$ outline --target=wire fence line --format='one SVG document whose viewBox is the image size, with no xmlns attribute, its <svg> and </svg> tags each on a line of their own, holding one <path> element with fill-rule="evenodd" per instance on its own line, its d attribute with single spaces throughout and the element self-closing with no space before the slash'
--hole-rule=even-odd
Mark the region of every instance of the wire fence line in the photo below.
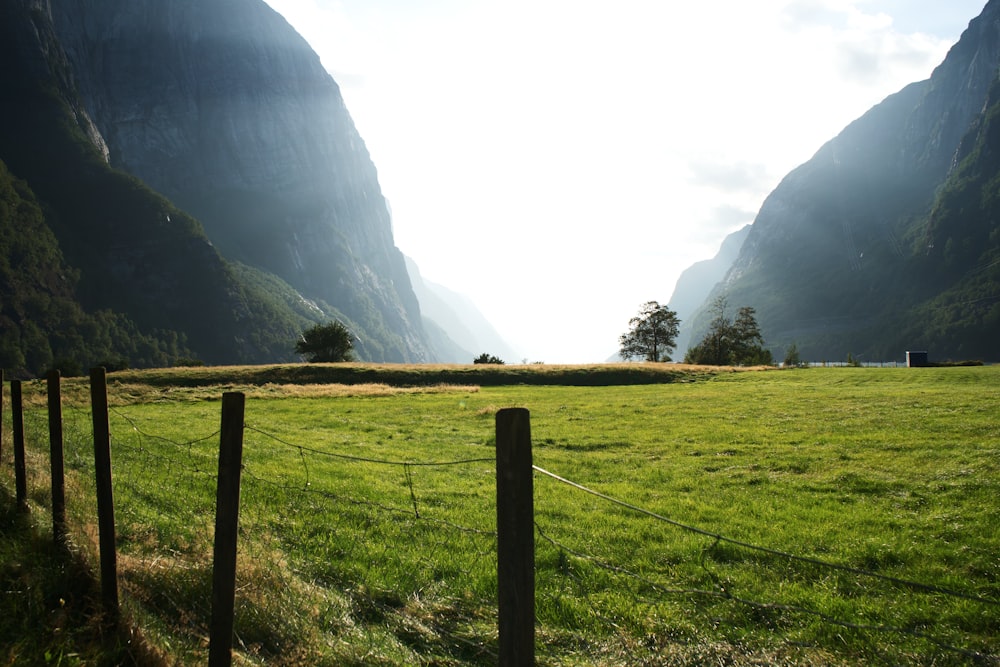
<svg viewBox="0 0 1000 667">
<path fill-rule="evenodd" d="M 251 655 L 280 655 L 304 624 L 333 618 L 344 634 L 352 633 L 351 615 L 391 626 L 387 633 L 485 663 L 496 661 L 491 619 L 483 617 L 475 600 L 496 595 L 482 585 L 484 571 L 496 571 L 495 531 L 486 494 L 482 494 L 478 524 L 464 520 L 470 495 L 442 498 L 440 483 L 424 490 L 419 485 L 432 473 L 438 476 L 460 467 L 473 468 L 475 477 L 493 476 L 494 458 L 478 457 L 434 461 L 392 460 L 350 455 L 296 443 L 254 426 L 246 430 L 259 441 L 246 466 L 247 477 L 241 515 L 242 571 L 235 637 L 237 645 Z M 117 513 L 115 520 L 118 577 L 131 603 L 175 620 L 194 637 L 205 636 L 212 597 L 209 587 L 212 497 L 217 477 L 214 467 L 218 429 L 183 439 L 167 436 L 123 408 L 110 409 L 109 439 L 114 458 L 113 488 Z M 355 479 L 339 485 L 332 481 L 329 467 L 371 466 L 400 470 L 402 494 L 369 496 L 358 492 Z M 90 461 L 86 411 L 69 407 L 64 415 L 68 461 Z M 480 590 L 439 593 L 452 581 L 479 581 Z M 445 623 L 432 620 L 443 604 L 450 604 L 461 619 Z M 417 625 L 412 620 L 414 607 L 419 614 L 420 598 L 433 592 L 436 597 Z M 199 645 L 175 646 L 182 658 L 196 659 Z M 35 410 L 31 430 L 41 437 L 45 417 Z M 398 545 L 420 539 L 424 548 L 404 553 Z M 85 478 L 95 466 L 68 466 Z M 270 450 L 263 462 L 254 457 L 258 450 Z M 291 598 L 306 593 L 306 603 Z"/>
<path fill-rule="evenodd" d="M 211 609 L 212 540 L 219 441 L 219 431 L 214 428 L 178 440 L 158 432 L 124 409 L 114 406 L 109 410 L 120 584 L 130 604 L 170 619 L 196 637 L 207 636 Z M 188 661 L 203 661 L 199 645 L 175 645 L 179 657 Z"/>
<path fill-rule="evenodd" d="M 917 629 L 882 623 L 854 622 L 799 604 L 754 600 L 736 593 L 731 583 L 723 582 L 705 563 L 704 557 L 718 544 L 724 542 L 749 550 L 863 577 L 869 577 L 920 592 L 937 594 L 988 606 L 999 606 L 999 601 L 940 586 L 900 578 L 811 557 L 798 555 L 732 538 L 680 522 L 658 513 L 579 484 L 535 465 L 532 470 L 577 491 L 599 498 L 609 504 L 627 509 L 637 514 L 700 536 L 711 538 L 712 543 L 703 550 L 700 566 L 714 585 L 713 589 L 668 587 L 628 567 L 612 563 L 553 538 L 536 519 L 535 528 L 540 538 L 564 553 L 616 575 L 624 576 L 663 596 L 703 597 L 735 602 L 758 610 L 790 612 L 810 616 L 830 625 L 855 630 L 902 635 L 923 639 L 942 649 L 987 664 L 996 664 L 999 657 L 958 646 L 931 633 Z M 647 600 L 650 604 L 657 604 L 660 600 Z"/>
<path fill-rule="evenodd" d="M 799 555 L 739 540 L 717 533 L 685 524 L 649 510 L 594 490 L 555 474 L 538 466 L 533 466 L 534 470 L 561 483 L 602 499 L 611 504 L 619 506 L 689 532 L 712 538 L 716 543 L 725 542 L 742 548 L 858 575 L 878 579 L 916 590 L 940 594 L 988 605 L 1000 606 L 1000 601 L 994 600 L 932 584 L 917 582 L 882 574 L 868 570 L 822 560 L 814 557 Z"/>
<path fill-rule="evenodd" d="M 272 597 L 304 593 L 277 564 L 288 558 L 292 572 L 309 583 L 312 602 L 326 609 L 292 621 L 303 624 L 320 618 L 337 631 L 352 632 L 346 619 L 330 620 L 339 613 L 376 619 L 401 638 L 423 633 L 422 642 L 442 647 L 461 646 L 461 655 L 495 660 L 490 633 L 483 634 L 484 619 L 473 617 L 465 627 L 410 627 L 403 611 L 433 586 L 444 587 L 447 578 L 474 578 L 484 564 L 496 571 L 495 524 L 467 525 L 453 518 L 471 513 L 466 506 L 448 505 L 436 486 L 420 487 L 424 470 L 470 468 L 493 473 L 496 459 L 481 457 L 436 461 L 398 460 L 352 455 L 300 443 L 248 424 L 245 431 L 256 438 L 243 470 L 247 479 L 241 521 L 244 566 L 257 571 L 240 585 L 239 594 L 246 600 L 237 627 L 237 643 L 247 652 L 262 655 L 278 653 L 292 640 L 287 625 L 287 600 L 271 603 Z M 217 472 L 215 443 L 219 430 L 181 441 L 153 432 L 125 409 L 114 408 L 112 430 L 116 468 L 115 491 L 123 497 L 119 537 L 124 556 L 123 578 L 135 597 L 186 620 L 198 632 L 203 631 L 211 595 L 206 586 L 211 563 L 206 558 Z M 924 639 L 941 648 L 992 665 L 998 657 L 959 647 L 920 629 L 848 620 L 798 604 L 760 601 L 739 593 L 706 565 L 705 558 L 719 543 L 916 590 L 995 607 L 997 600 L 757 545 L 692 526 L 585 486 L 535 465 L 532 471 L 567 488 L 713 541 L 702 552 L 700 567 L 714 587 L 667 586 L 630 563 L 615 563 L 553 537 L 536 516 L 534 527 L 541 540 L 559 551 L 558 571 L 568 574 L 595 618 L 615 632 L 623 622 L 601 608 L 601 594 L 562 560 L 564 555 L 640 584 L 634 600 L 653 611 L 669 598 L 707 598 L 733 602 L 764 612 L 787 612 L 811 616 L 832 626 L 877 633 L 896 633 Z M 343 476 L 343 466 L 365 466 L 398 470 L 402 474 L 391 504 L 354 491 L 356 480 Z M 86 413 L 69 409 L 68 430 L 74 460 L 86 460 Z M 417 537 L 424 539 L 428 549 L 415 554 L 401 554 L 398 544 Z M 378 498 L 393 484 L 378 475 Z M 43 418 L 37 413 L 28 423 L 41 433 Z M 489 502 L 481 502 L 479 517 L 490 517 Z M 542 651 L 556 658 L 559 645 Z M 370 571 L 357 571 L 361 562 L 370 562 Z M 659 632 L 669 632 L 659 624 L 646 624 Z M 543 597 L 557 595 L 542 588 Z"/>
<path fill-rule="evenodd" d="M 424 518 L 435 520 L 430 517 L 420 517 L 416 488 L 414 484 L 413 469 L 426 468 L 447 468 L 480 464 L 495 465 L 495 458 L 478 457 L 461 459 L 436 461 L 392 460 L 339 453 L 295 443 L 274 434 L 247 424 L 246 430 L 257 434 L 269 441 L 289 450 L 296 452 L 301 465 L 302 477 L 301 491 L 321 495 L 333 500 L 344 500 L 353 504 L 367 505 L 391 511 L 412 514 L 418 519 Z M 365 499 L 354 498 L 337 494 L 312 487 L 316 476 L 310 471 L 316 468 L 316 461 L 333 459 L 351 463 L 370 464 L 376 466 L 400 469 L 403 474 L 410 504 L 409 508 L 388 506 Z M 263 474 L 245 467 L 251 476 L 263 483 L 277 484 L 264 478 Z M 455 526 L 470 532 L 475 532 L 495 535 L 495 531 L 490 531 L 464 526 Z M 315 461 L 311 467 L 307 455 L 314 457 Z M 289 491 L 292 487 L 286 484 L 282 488 Z"/>
<path fill-rule="evenodd" d="M 299 443 L 247 424 L 245 433 L 256 438 L 243 465 L 244 480 L 240 516 L 240 562 L 245 575 L 240 577 L 236 630 L 236 645 L 253 655 L 279 654 L 308 618 L 288 619 L 296 603 L 275 592 L 297 588 L 278 564 L 287 563 L 298 577 L 327 589 L 343 587 L 347 596 L 311 593 L 313 603 L 327 608 L 327 613 L 394 617 L 393 623 L 403 625 L 402 607 L 414 593 L 427 586 L 419 572 L 444 570 L 439 563 L 449 563 L 448 575 L 458 579 L 469 576 L 470 564 L 456 566 L 452 551 L 463 553 L 468 560 L 495 564 L 493 526 L 471 526 L 431 511 L 441 502 L 421 491 L 415 470 L 493 465 L 493 457 L 435 461 L 399 461 L 345 454 Z M 204 621 L 209 614 L 207 589 L 209 542 L 217 431 L 180 441 L 156 433 L 122 408 L 115 408 L 112 432 L 116 459 L 115 491 L 123 508 L 119 538 L 124 556 L 122 577 L 127 590 L 181 618 L 190 618 L 196 632 L 205 632 Z M 354 482 L 330 484 L 330 467 L 360 466 L 399 470 L 402 481 L 395 505 L 359 494 Z M 444 636 L 440 641 L 464 646 L 463 652 L 493 656 L 486 641 L 440 627 L 425 632 Z M 424 547 L 407 561 L 397 561 L 398 543 L 414 536 L 417 525 L 427 526 L 419 532 Z M 141 524 L 160 526 L 157 530 L 173 534 L 153 541 L 141 534 Z M 149 471 L 155 468 L 163 471 L 151 493 Z M 256 452 L 268 450 L 267 460 L 257 461 Z M 358 563 L 370 563 L 368 572 L 358 572 Z M 143 516 L 143 507 L 151 507 L 154 516 Z M 388 580 L 401 590 L 397 595 L 389 589 Z M 164 523 L 167 515 L 177 516 L 179 521 Z M 396 633 L 413 632 L 402 627 Z"/>
<path fill-rule="evenodd" d="M 245 501 L 240 520 L 246 518 L 251 532 L 272 537 L 253 558 L 266 559 L 265 549 L 280 552 L 300 579 L 326 592 L 318 602 L 342 633 L 355 638 L 366 620 L 370 632 L 387 636 L 392 641 L 422 645 L 427 651 L 466 656 L 471 662 L 491 663 L 497 660 L 488 621 L 472 609 L 469 586 L 477 598 L 491 594 L 478 583 L 488 580 L 486 573 L 495 571 L 495 529 L 491 520 L 489 496 L 458 495 L 434 477 L 450 477 L 459 468 L 481 478 L 483 469 L 492 474 L 493 458 L 479 457 L 433 461 L 397 460 L 349 454 L 302 443 L 249 424 L 245 432 L 252 438 L 244 465 Z M 267 457 L 254 456 L 267 449 Z M 371 631 L 372 623 L 382 627 Z"/>
<path fill-rule="evenodd" d="M 462 465 L 474 463 L 495 463 L 495 457 L 483 457 L 441 461 L 390 460 L 350 455 L 322 450 L 316 448 L 290 442 L 272 434 L 250 425 L 246 425 L 246 430 L 255 432 L 271 440 L 287 447 L 295 449 L 302 453 L 308 453 L 321 457 L 326 457 L 351 461 L 406 468 L 411 467 L 444 467 Z"/>
</svg>

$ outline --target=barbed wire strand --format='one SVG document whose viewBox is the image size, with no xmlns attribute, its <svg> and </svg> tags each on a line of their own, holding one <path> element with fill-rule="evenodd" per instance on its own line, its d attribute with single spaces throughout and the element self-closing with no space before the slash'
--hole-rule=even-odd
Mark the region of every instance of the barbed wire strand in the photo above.
<svg viewBox="0 0 1000 667">
<path fill-rule="evenodd" d="M 343 460 L 399 467 L 403 468 L 405 479 L 409 492 L 413 514 L 417 519 L 421 519 L 411 471 L 411 467 L 440 467 L 464 465 L 484 462 L 495 463 L 495 458 L 476 458 L 431 462 L 409 461 L 397 461 L 330 452 L 294 443 L 258 428 L 248 425 L 243 427 L 286 447 L 295 449 L 298 453 L 305 471 L 305 488 L 311 485 L 308 463 L 305 456 L 306 452 L 314 455 Z M 474 532 L 484 532 L 476 529 L 469 529 L 442 520 L 441 523 Z M 400 511 L 394 507 L 392 511 Z"/>
<path fill-rule="evenodd" d="M 245 429 L 259 434 L 285 446 L 308 452 L 315 455 L 367 463 L 403 467 L 407 466 L 414 467 L 438 467 L 462 465 L 466 464 L 486 462 L 494 463 L 496 458 L 476 458 L 442 461 L 431 461 L 423 462 L 380 459 L 330 452 L 308 447 L 290 442 L 272 434 L 252 426 L 246 424 Z"/>
<path fill-rule="evenodd" d="M 779 550 L 750 543 L 732 538 L 710 531 L 685 524 L 652 511 L 602 493 L 557 475 L 536 465 L 532 465 L 534 470 L 558 481 L 611 503 L 642 514 L 690 532 L 712 538 L 719 542 L 724 542 L 747 549 L 828 568 L 874 578 L 910 588 L 949 596 L 989 605 L 1000 606 L 1000 601 L 993 600 L 932 584 L 911 581 L 850 566 L 826 561 L 812 557 L 793 554 Z"/>
<path fill-rule="evenodd" d="M 305 484 L 291 483 L 292 478 L 282 481 L 258 474 L 256 467 L 245 465 L 243 473 L 247 479 L 259 484 L 294 494 L 299 494 L 303 499 L 309 495 L 331 501 L 364 507 L 413 520 L 444 527 L 470 535 L 495 539 L 497 532 L 461 525 L 447 520 L 425 515 L 420 513 L 413 479 L 412 466 L 445 466 L 496 461 L 492 458 L 463 459 L 458 461 L 430 462 L 395 461 L 331 453 L 293 443 L 251 426 L 253 431 L 273 440 L 297 452 L 307 480 Z M 403 467 L 410 498 L 411 509 L 353 497 L 322 488 L 319 480 L 310 478 L 308 454 L 350 461 Z M 435 626 L 435 632 L 443 632 L 448 641 L 473 649 L 478 653 L 496 658 L 495 654 L 481 641 L 476 641 L 447 631 L 442 627 Z M 387 614 L 396 612 L 397 610 L 376 600 L 369 602 Z M 387 558 L 393 547 L 388 542 L 380 560 Z M 481 557 L 496 553 L 479 551 Z"/>
<path fill-rule="evenodd" d="M 213 439 L 220 435 L 221 431 L 217 429 L 213 432 L 205 436 L 184 441 L 176 441 L 170 438 L 163 436 L 149 433 L 140 428 L 135 420 L 112 406 L 109 411 L 124 420 L 137 434 L 148 439 L 154 439 L 169 444 L 173 445 L 178 448 L 187 447 L 189 451 L 193 445 Z"/>
<path fill-rule="evenodd" d="M 365 506 L 408 517 L 414 518 L 414 512 L 412 509 L 388 505 L 369 500 L 363 500 L 311 487 L 303 488 L 270 480 L 256 474 L 249 465 L 244 464 L 243 475 L 256 482 L 282 490 L 316 495 L 329 500 L 342 501 L 352 505 Z M 416 518 L 423 522 L 434 523 L 446 526 L 462 532 L 486 536 L 495 538 L 498 533 L 494 530 L 487 530 L 462 525 L 441 518 L 422 516 L 417 513 Z"/>
</svg>

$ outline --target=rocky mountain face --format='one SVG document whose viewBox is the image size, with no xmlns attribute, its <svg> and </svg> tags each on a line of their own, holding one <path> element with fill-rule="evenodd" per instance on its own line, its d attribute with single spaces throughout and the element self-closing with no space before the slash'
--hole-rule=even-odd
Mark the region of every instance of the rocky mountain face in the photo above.
<svg viewBox="0 0 1000 667">
<path fill-rule="evenodd" d="M 4 0 L 0 9 L 0 158 L 38 199 L 67 263 L 80 274 L 76 298 L 89 311 L 104 309 L 123 315 L 143 332 L 162 331 L 185 343 L 192 355 L 213 363 L 290 360 L 296 333 L 309 323 L 339 318 L 358 338 L 361 358 L 379 361 L 429 361 L 434 359 L 402 255 L 394 245 L 389 214 L 371 159 L 346 109 L 337 86 L 306 42 L 262 0 L 64 0 Z"/>
<path fill-rule="evenodd" d="M 812 159 L 787 175 L 764 203 L 734 264 L 706 300 L 725 293 L 730 305 L 755 307 L 763 333 L 778 360 L 794 342 L 805 360 L 843 360 L 848 353 L 865 360 L 898 359 L 909 349 L 927 349 L 933 358 L 997 358 L 994 341 L 1000 339 L 1000 274 L 997 270 L 997 221 L 979 202 L 994 198 L 996 170 L 978 180 L 977 201 L 964 209 L 963 226 L 941 212 L 943 194 L 952 191 L 976 145 L 980 159 L 987 150 L 991 91 L 1000 65 L 1000 0 L 991 0 L 928 80 L 910 85 L 880 103 L 821 148 Z M 706 305 L 692 318 L 696 339 L 707 327 Z M 980 289 L 973 296 L 962 287 L 970 273 L 979 272 Z M 950 260 L 944 248 L 952 240 Z M 975 248 L 961 255 L 955 248 Z"/>
<path fill-rule="evenodd" d="M 11 0 L 0 4 L 0 154 L 21 204 L 1 210 L 2 224 L 32 232 L 21 238 L 21 250 L 4 244 L 4 261 L 12 268 L 2 288 L 6 317 L 2 334 L 3 364 L 9 370 L 38 372 L 62 357 L 75 357 L 79 364 L 115 357 L 150 363 L 188 351 L 187 342 L 205 358 L 251 358 L 267 351 L 281 327 L 267 303 L 238 284 L 196 222 L 131 176 L 107 167 L 105 146 L 74 88 L 71 68 L 53 30 L 46 3 Z M 134 347 L 140 337 L 151 341 L 153 350 L 146 355 Z M 29 309 L 8 309 L 31 293 Z M 48 270 L 40 271 L 41 263 L 24 261 L 26 257 L 45 257 Z M 259 313 L 262 324 L 253 329 L 246 322 Z M 82 305 L 92 318 L 80 318 L 73 312 Z M 59 288 L 45 275 L 59 275 Z M 246 333 L 259 334 L 252 341 Z"/>
</svg>

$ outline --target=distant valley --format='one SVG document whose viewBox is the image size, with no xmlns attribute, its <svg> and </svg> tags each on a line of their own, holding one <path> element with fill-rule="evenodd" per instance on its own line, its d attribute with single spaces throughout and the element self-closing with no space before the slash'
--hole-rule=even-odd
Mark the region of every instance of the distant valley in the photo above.
<svg viewBox="0 0 1000 667">
<path fill-rule="evenodd" d="M 34 376 L 54 366 L 73 373 L 97 363 L 112 367 L 293 361 L 296 336 L 312 324 L 335 320 L 349 327 L 359 359 L 380 362 L 469 362 L 483 352 L 517 362 L 517 355 L 465 296 L 423 280 L 418 267 L 395 246 L 391 218 L 373 163 L 335 83 L 311 48 L 284 19 L 260 0 L 207 1 L 75 0 L 48 5 L 31 0 L 7 0 L 0 13 L 0 366 L 18 375 Z M 793 345 L 808 360 L 901 359 L 906 350 L 927 350 L 933 359 L 997 359 L 995 340 L 1000 339 L 1000 127 L 1000 0 L 992 0 L 929 79 L 903 88 L 848 126 L 784 179 L 765 201 L 753 223 L 725 240 L 717 257 L 684 271 L 669 302 L 683 320 L 675 360 L 705 333 L 711 301 L 723 294 L 733 306 L 752 305 L 775 360 Z"/>
<path fill-rule="evenodd" d="M 0 367 L 35 375 L 53 365 L 77 370 L 88 365 L 166 365 L 180 362 L 251 363 L 292 360 L 296 336 L 308 325 L 333 319 L 344 323 L 356 338 L 355 351 L 362 360 L 392 362 L 468 361 L 445 329 L 422 313 L 402 254 L 393 243 L 390 215 L 365 145 L 356 130 L 335 83 L 307 43 L 280 16 L 259 0 L 232 2 L 82 0 L 43 6 L 29 0 L 12 0 L 3 4 L 0 119 L 0 185 L 8 190 L 0 223 L 0 235 L 14 239 L 29 221 L 39 232 L 4 244 L 6 259 L 2 280 Z M 437 317 L 450 317 L 441 305 Z"/>
</svg>

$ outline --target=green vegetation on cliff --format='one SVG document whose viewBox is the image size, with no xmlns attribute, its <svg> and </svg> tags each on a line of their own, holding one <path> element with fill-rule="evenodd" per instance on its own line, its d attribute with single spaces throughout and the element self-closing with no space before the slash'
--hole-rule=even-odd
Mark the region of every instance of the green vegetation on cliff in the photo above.
<svg viewBox="0 0 1000 667">
<path fill-rule="evenodd" d="M 0 160 L 0 245 L 5 251 L 0 257 L 0 367 L 19 374 L 38 374 L 51 367 L 58 367 L 66 374 L 75 374 L 91 365 L 102 364 L 110 367 L 166 365 L 186 352 L 178 333 L 160 330 L 153 335 L 144 334 L 126 317 L 108 310 L 86 313 L 76 300 L 75 289 L 78 273 L 65 262 L 56 238 L 45 223 L 42 209 L 25 183 L 12 177 L 5 164 Z"/>
</svg>

